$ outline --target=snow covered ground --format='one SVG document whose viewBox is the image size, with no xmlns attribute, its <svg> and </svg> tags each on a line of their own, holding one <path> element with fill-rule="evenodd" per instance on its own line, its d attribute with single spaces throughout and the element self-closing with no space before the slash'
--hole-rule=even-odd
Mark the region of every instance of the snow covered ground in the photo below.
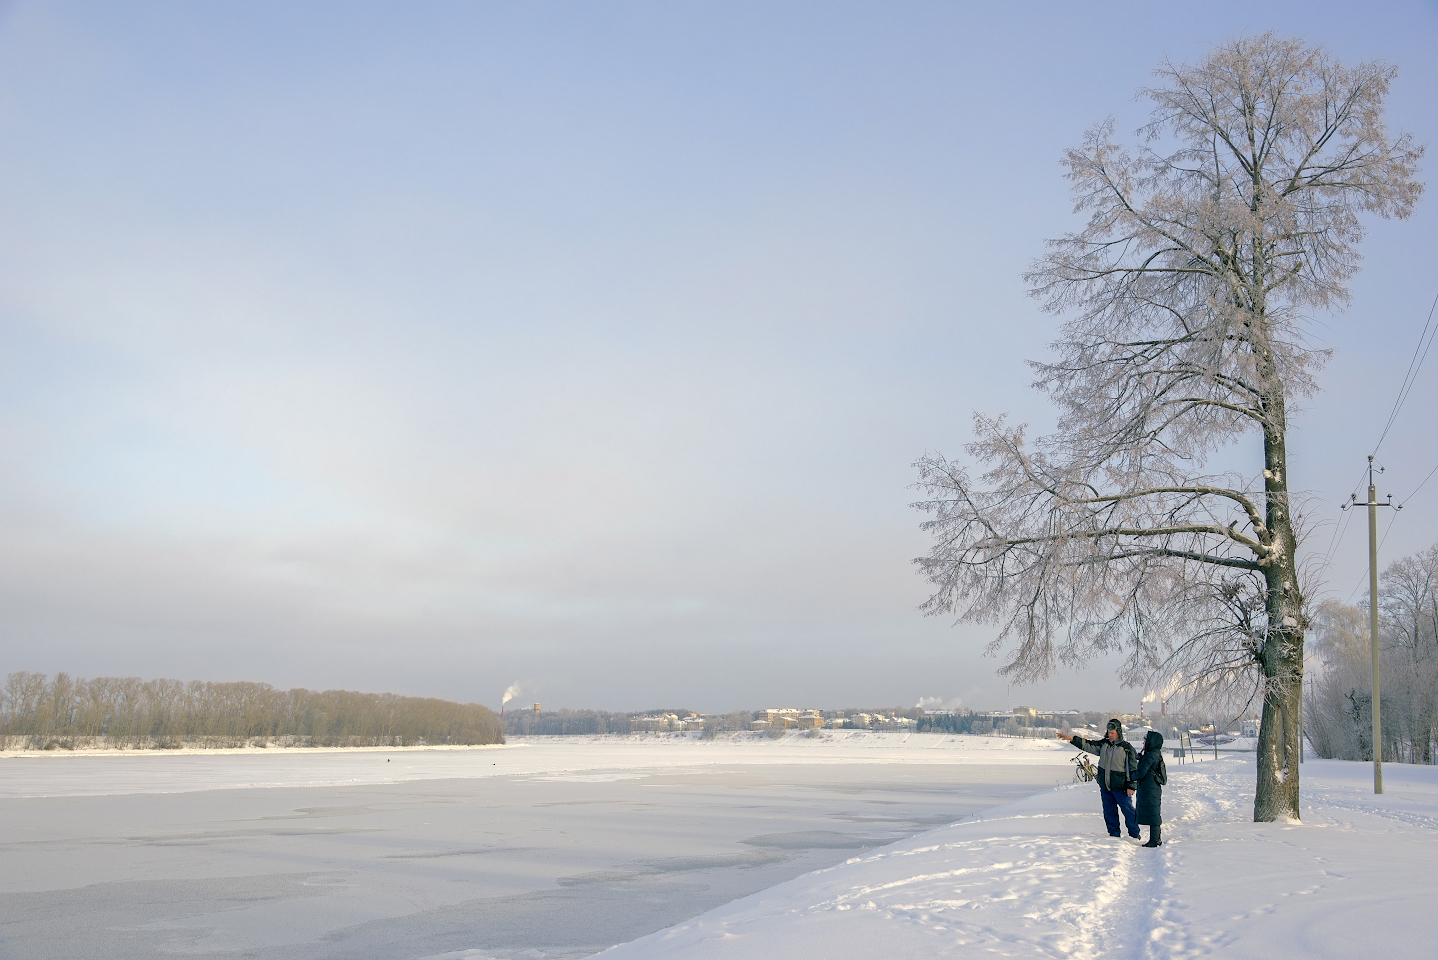
<svg viewBox="0 0 1438 960">
<path fill-rule="evenodd" d="M 126 958 L 218 954 L 291 960 L 544 960 L 600 954 L 604 960 L 991 956 L 1094 958 L 1435 956 L 1438 933 L 1433 866 L 1438 863 L 1438 769 L 1387 765 L 1385 796 L 1373 797 L 1368 765 L 1311 760 L 1304 764 L 1304 823 L 1252 824 L 1252 755 L 1169 766 L 1167 845 L 1155 851 L 1106 837 L 1094 785 L 1068 785 L 1070 748 L 1052 741 L 854 732 L 819 738 L 697 740 L 685 737 L 536 738 L 500 748 L 344 752 L 255 750 L 231 754 L 27 755 L 0 759 L 0 958 Z"/>
<path fill-rule="evenodd" d="M 292 960 L 323 958 L 399 960 L 446 955 L 531 960 L 581 957 L 689 919 L 716 907 L 874 848 L 1068 781 L 1067 750 L 1042 741 L 853 732 L 813 738 L 699 740 L 682 736 L 543 738 L 465 750 L 164 752 L 80 756 L 61 751 L 0 758 L 0 959 L 75 958 L 102 960 L 217 954 Z"/>
<path fill-rule="evenodd" d="M 1094 785 L 1063 786 L 809 874 L 600 955 L 605 960 L 906 957 L 1179 958 L 1200 956 L 1337 958 L 1438 956 L 1435 868 L 1438 863 L 1438 768 L 1385 765 L 1385 795 L 1372 794 L 1371 765 L 1315 760 L 1303 764 L 1303 824 L 1252 824 L 1253 758 L 1227 757 L 1194 764 L 1172 765 L 1165 795 L 1166 844 L 1155 850 L 1106 836 Z"/>
</svg>

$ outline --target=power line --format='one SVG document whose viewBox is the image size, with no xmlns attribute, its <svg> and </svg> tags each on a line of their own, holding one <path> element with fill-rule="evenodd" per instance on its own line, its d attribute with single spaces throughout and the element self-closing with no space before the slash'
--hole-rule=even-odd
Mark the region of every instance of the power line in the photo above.
<svg viewBox="0 0 1438 960">
<path fill-rule="evenodd" d="M 1352 599 L 1356 594 L 1367 582 L 1369 578 L 1369 574 L 1365 571 L 1359 582 L 1349 594 L 1345 604 L 1351 603 Z M 1379 551 L 1386 540 L 1388 535 L 1394 527 L 1395 515 L 1391 515 L 1378 546 Z"/>
<path fill-rule="evenodd" d="M 1436 466 L 1415 489 L 1408 496 L 1404 498 L 1402 502 L 1405 503 L 1419 492 L 1435 474 L 1438 474 L 1438 466 Z"/>
<path fill-rule="evenodd" d="M 1438 309 L 1438 296 L 1436 296 L 1424 324 L 1394 405 L 1371 456 L 1375 456 L 1389 433 L 1417 381 L 1418 375 L 1438 333 L 1438 328 L 1433 325 L 1434 314 Z M 1346 516 L 1335 525 L 1334 531 L 1316 575 L 1321 577 L 1331 564 L 1336 550 L 1341 544 L 1351 516 Z M 1406 502 L 1424 486 L 1438 470 L 1436 466 L 1419 486 L 1401 502 Z M 1362 483 L 1362 475 L 1350 493 L 1355 496 Z M 1382 540 L 1386 541 L 1388 531 L 1392 529 L 1391 518 Z"/>
<path fill-rule="evenodd" d="M 1373 452 L 1375 455 L 1388 434 L 1413 387 L 1423 364 L 1434 340 L 1434 334 L 1438 334 L 1438 328 L 1434 328 L 1432 323 L 1435 311 L 1438 307 L 1438 295 L 1435 299 L 1422 331 L 1400 389 L 1398 397 Z M 1430 335 L 1430 327 L 1434 331 Z"/>
<path fill-rule="evenodd" d="M 1413 491 L 1398 504 L 1400 509 L 1404 505 L 1436 474 L 1438 474 L 1438 466 L 1437 465 Z M 1379 551 L 1381 549 L 1393 527 L 1397 515 L 1391 516 L 1383 535 L 1379 543 Z"/>
<path fill-rule="evenodd" d="M 1427 483 L 1438 471 L 1438 466 L 1437 465 L 1409 495 L 1402 499 L 1398 505 L 1400 509 L 1410 501 Z M 1393 527 L 1396 519 L 1396 513 L 1390 517 L 1378 546 L 1380 551 Z M 1349 602 L 1363 585 L 1362 580 L 1349 595 Z"/>
<path fill-rule="evenodd" d="M 1320 579 L 1331 564 L 1337 547 L 1341 546 L 1352 513 L 1345 511 L 1341 519 L 1335 523 L 1332 537 L 1317 571 L 1316 576 Z M 1366 469 L 1360 476 L 1350 492 L 1355 495 L 1360 488 L 1366 473 Z"/>
</svg>

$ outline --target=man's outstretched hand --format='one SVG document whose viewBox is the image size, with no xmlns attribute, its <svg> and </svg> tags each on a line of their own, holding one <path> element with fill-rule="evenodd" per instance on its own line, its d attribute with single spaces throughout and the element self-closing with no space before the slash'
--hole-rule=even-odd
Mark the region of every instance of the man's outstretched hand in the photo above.
<svg viewBox="0 0 1438 960">
<path fill-rule="evenodd" d="M 1071 741 L 1071 737 L 1066 736 L 1062 733 L 1056 732 L 1056 738 L 1067 742 Z"/>
</svg>

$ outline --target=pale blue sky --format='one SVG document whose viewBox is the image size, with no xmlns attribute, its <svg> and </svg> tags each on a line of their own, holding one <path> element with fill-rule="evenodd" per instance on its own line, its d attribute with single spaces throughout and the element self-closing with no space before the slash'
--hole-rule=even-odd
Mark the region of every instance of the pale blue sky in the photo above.
<svg viewBox="0 0 1438 960">
<path fill-rule="evenodd" d="M 1399 65 L 1389 122 L 1438 144 L 1438 6 L 1215 3 L 1171 13 L 1150 5 L 772 4 L 175 3 L 7 4 L 0 25 L 0 670 L 264 680 L 278 685 L 375 689 L 493 702 L 511 680 L 550 706 L 724 708 L 899 703 L 934 695 L 976 705 L 1134 706 L 1103 664 L 1031 689 L 1009 690 L 979 654 L 987 634 L 918 615 L 926 587 L 907 562 L 927 547 L 910 508 L 911 461 L 926 451 L 960 452 L 974 407 L 1047 423 L 1023 360 L 1042 356 L 1055 327 L 1026 296 L 1018 274 L 1072 219 L 1058 156 L 1109 113 L 1130 130 L 1144 115 L 1133 94 L 1163 57 L 1189 61 L 1242 32 L 1296 31 L 1351 62 L 1377 57 Z M 1389 409 L 1437 287 L 1438 216 L 1429 196 L 1409 222 L 1374 222 L 1350 310 L 1322 321 L 1334 352 L 1321 395 L 1295 418 L 1291 475 L 1325 519 L 1347 495 Z M 1400 498 L 1437 465 L 1438 357 L 1433 357 L 1380 455 Z M 1405 508 L 1383 551 L 1390 558 L 1438 541 L 1438 477 Z M 1325 579 L 1344 598 L 1361 578 L 1366 545 L 1353 525 Z"/>
</svg>

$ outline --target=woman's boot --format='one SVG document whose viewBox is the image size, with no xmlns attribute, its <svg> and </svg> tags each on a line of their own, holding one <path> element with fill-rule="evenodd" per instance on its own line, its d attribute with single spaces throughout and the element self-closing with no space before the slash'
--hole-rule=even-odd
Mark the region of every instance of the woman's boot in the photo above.
<svg viewBox="0 0 1438 960">
<path fill-rule="evenodd" d="M 1162 844 L 1160 825 L 1155 824 L 1150 826 L 1150 836 L 1148 842 L 1142 845 L 1146 847 L 1156 847 Z"/>
</svg>

